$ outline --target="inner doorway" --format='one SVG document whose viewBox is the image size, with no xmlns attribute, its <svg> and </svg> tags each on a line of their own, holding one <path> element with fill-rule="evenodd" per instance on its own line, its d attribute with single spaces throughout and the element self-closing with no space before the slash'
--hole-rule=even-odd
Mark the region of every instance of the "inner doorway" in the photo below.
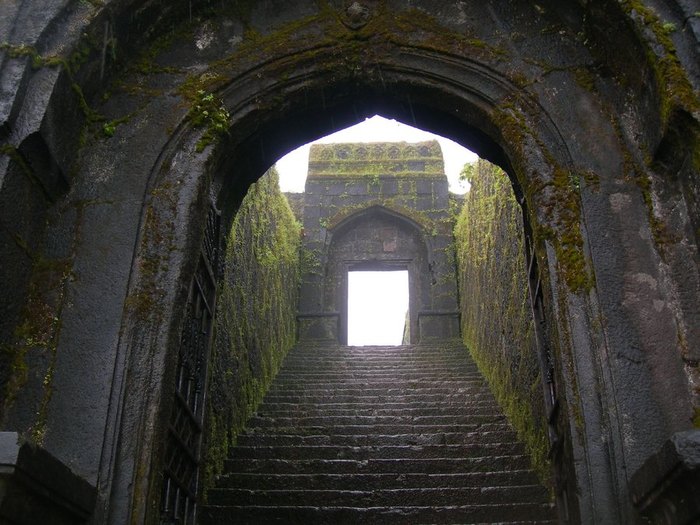
<svg viewBox="0 0 700 525">
<path fill-rule="evenodd" d="M 382 271 L 348 271 L 348 331 L 347 344 L 353 346 L 383 345 L 394 346 L 402 344 L 408 320 L 409 298 L 409 282 L 407 270 L 386 270 Z"/>
</svg>

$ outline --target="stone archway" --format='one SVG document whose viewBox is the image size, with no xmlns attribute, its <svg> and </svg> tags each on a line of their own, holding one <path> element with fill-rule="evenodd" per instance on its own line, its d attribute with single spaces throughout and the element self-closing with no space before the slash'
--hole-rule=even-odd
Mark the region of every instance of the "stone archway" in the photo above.
<svg viewBox="0 0 700 525">
<path fill-rule="evenodd" d="M 662 21 L 641 21 L 630 6 L 603 2 L 583 8 L 577 3 L 497 7 L 453 2 L 431 3 L 431 11 L 371 4 L 367 17 L 356 19 L 341 7 L 308 3 L 294 13 L 281 13 L 266 4 L 231 14 L 219 27 L 204 18 L 195 30 L 197 38 L 176 35 L 152 48 L 145 67 L 130 72 L 132 82 L 100 108 L 115 121 L 104 135 L 91 137 L 67 194 L 58 194 L 46 234 L 63 240 L 42 249 L 53 259 L 64 259 L 76 278 L 61 280 L 60 325 L 49 366 L 52 392 L 46 399 L 45 447 L 99 488 L 101 507 L 115 521 L 154 519 L 153 495 L 157 493 L 159 450 L 173 369 L 171 353 L 183 315 L 180 306 L 194 270 L 210 198 L 217 200 L 227 226 L 246 187 L 283 153 L 295 145 L 376 112 L 451 136 L 507 169 L 532 230 L 533 270 L 540 273 L 550 342 L 558 360 L 563 393 L 560 427 L 570 450 L 564 462 L 572 477 L 571 510 L 585 521 L 632 517 L 628 479 L 673 433 L 690 428 L 695 394 L 689 393 L 691 379 L 697 376 L 697 351 L 687 343 L 697 339 L 697 247 L 688 233 L 694 196 L 663 177 L 674 167 L 672 151 L 690 160 L 698 149 L 678 136 L 697 137 L 695 76 L 667 75 L 653 65 L 676 63 L 665 39 L 649 35 Z M 54 91 L 41 102 L 47 113 L 19 123 L 40 128 L 50 154 L 65 167 L 73 142 L 57 137 L 62 109 L 80 105 L 72 96 L 70 76 L 48 66 L 26 81 L 36 87 L 52 76 Z M 231 119 L 229 132 L 219 136 L 215 120 L 198 118 L 208 95 L 221 100 Z M 109 90 L 99 82 L 99 56 L 94 52 L 79 78 L 91 99 Z M 104 9 L 82 26 L 99 35 L 110 14 Z M 657 214 L 676 204 L 683 208 L 679 216 L 661 228 Z M 697 180 L 697 168 L 689 161 L 678 169 L 689 181 Z M 21 126 L 14 126 L 12 155 L 22 152 Z M 556 64 L 542 63 L 552 45 L 561 51 Z M 134 108 L 126 122 L 117 123 L 124 107 Z M 118 6 L 114 24 L 123 23 L 126 11 Z M 624 53 L 605 53 L 615 41 Z M 638 96 L 628 99 L 625 86 L 632 86 Z M 645 164 L 644 153 L 660 154 Z M 123 46 L 129 58 L 139 51 Z M 196 73 L 173 73 L 168 66 Z M 28 401 L 25 414 L 36 412 Z M 592 40 L 578 39 L 579 30 Z"/>
</svg>

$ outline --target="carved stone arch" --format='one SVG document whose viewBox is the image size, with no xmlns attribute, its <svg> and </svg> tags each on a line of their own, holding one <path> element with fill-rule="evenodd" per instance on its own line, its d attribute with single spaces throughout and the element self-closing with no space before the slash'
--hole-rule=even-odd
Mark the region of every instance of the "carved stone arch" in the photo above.
<svg viewBox="0 0 700 525">
<path fill-rule="evenodd" d="M 192 127 L 187 115 L 193 100 L 183 97 L 178 74 L 154 71 L 154 93 L 136 90 L 104 105 L 109 118 L 124 118 L 114 107 L 136 108 L 109 139 L 100 132 L 88 135 L 79 168 L 69 176 L 70 195 L 60 191 L 46 235 L 57 245 L 45 249 L 54 259 L 66 256 L 73 271 L 61 308 L 60 333 L 55 334 L 52 394 L 46 398 L 49 428 L 43 445 L 60 460 L 98 487 L 100 505 L 95 519 L 115 523 L 153 521 L 158 489 L 158 450 L 173 367 L 169 361 L 184 313 L 180 310 L 198 255 L 210 199 L 217 200 L 226 228 L 249 184 L 292 147 L 378 112 L 453 138 L 507 169 L 532 228 L 531 276 L 542 294 L 568 411 L 559 408 L 572 454 L 563 460 L 574 478 L 571 507 L 585 522 L 634 521 L 628 486 L 630 475 L 674 433 L 689 428 L 693 409 L 687 373 L 697 373 L 697 352 L 687 345 L 697 334 L 697 268 L 670 271 L 658 253 L 683 244 L 675 238 L 661 238 L 652 211 L 655 193 L 673 186 L 666 179 L 655 181 L 651 194 L 640 169 L 645 151 L 656 151 L 666 122 L 663 108 L 685 103 L 665 90 L 662 64 L 687 64 L 694 55 L 679 47 L 678 58 L 651 34 L 659 27 L 646 1 L 633 8 L 613 0 L 582 5 L 578 2 L 515 3 L 467 2 L 467 7 L 482 17 L 457 16 L 464 2 L 438 2 L 450 15 L 434 20 L 418 10 L 381 11 L 344 33 L 335 15 L 306 2 L 307 18 L 270 10 L 276 2 L 257 3 L 255 16 L 237 13 L 264 33 L 236 48 L 244 34 L 225 35 L 233 49 L 224 61 L 175 34 L 170 51 L 204 88 L 222 98 L 231 116 L 231 130 L 199 154 L 194 150 L 205 129 Z M 46 15 L 70 23 L 69 39 L 47 31 L 39 50 L 47 59 L 73 46 L 77 61 L 88 60 L 75 76 L 51 64 L 34 70 L 30 46 L 4 49 L 2 75 L 15 89 L 2 109 L 3 154 L 16 154 L 25 138 L 40 130 L 53 159 L 72 159 L 80 143 L 81 104 L 97 102 L 109 89 L 101 83 L 100 63 L 113 33 L 127 63 L 143 50 L 144 37 L 154 26 L 168 33 L 172 21 L 197 2 L 137 2 L 69 3 L 72 16 Z M 78 36 L 83 28 L 105 46 L 80 54 Z M 666 164 L 664 151 L 685 150 L 682 134 L 663 143 L 657 163 Z M 23 33 L 22 20 L 45 4 L 25 1 L 16 32 Z M 689 9 L 671 1 L 662 14 L 672 20 Z M 690 29 L 671 34 L 677 44 L 692 40 Z M 10 162 L 2 155 L 0 184 L 6 189 L 5 168 Z M 687 165 L 683 175 L 697 181 L 697 166 Z M 541 59 L 550 56 L 564 59 L 553 67 Z M 527 32 L 526 36 L 502 30 L 509 25 Z M 43 388 L 28 393 L 43 399 Z M 695 244 L 686 260 L 698 256 Z M 483 30 L 487 39 L 470 38 Z"/>
<path fill-rule="evenodd" d="M 525 221 L 536 223 L 532 231 L 586 226 L 576 215 L 566 224 L 558 218 L 569 215 L 570 201 L 552 194 L 557 176 L 578 171 L 582 159 L 574 160 L 567 142 L 550 112 L 509 78 L 481 61 L 422 48 L 389 44 L 385 53 L 377 57 L 376 66 L 382 73 L 380 90 L 373 69 L 352 77 L 335 69 L 338 56 L 343 56 L 343 42 L 332 48 L 315 50 L 314 59 L 308 61 L 304 50 L 297 50 L 298 60 L 289 60 L 290 51 L 230 75 L 231 80 L 216 92 L 231 115 L 231 130 L 197 155 L 195 146 L 206 130 L 191 126 L 184 113 L 153 167 L 140 228 L 140 239 L 129 286 L 132 297 L 145 288 L 140 266 L 151 254 L 157 258 L 164 248 L 157 237 L 148 234 L 150 217 L 161 217 L 173 232 L 172 245 L 189 247 L 168 255 L 174 263 L 163 265 L 156 281 L 174 284 L 158 301 L 166 306 L 158 317 L 141 318 L 127 310 L 121 332 L 122 356 L 134 356 L 127 368 L 151 370 L 157 384 L 147 386 L 149 396 L 140 395 L 145 385 L 121 391 L 126 400 L 119 410 L 133 419 L 145 434 L 136 434 L 116 423 L 119 445 L 111 467 L 119 465 L 115 476 L 105 482 L 114 483 L 113 494 L 130 494 L 134 508 L 114 507 L 117 514 L 122 511 L 144 516 L 154 511 L 146 502 L 155 489 L 156 470 L 135 470 L 136 464 L 157 467 L 161 452 L 156 437 L 163 432 L 167 414 L 167 384 L 173 373 L 166 352 L 151 353 L 148 348 L 173 348 L 184 312 L 177 311 L 178 298 L 193 272 L 197 240 L 202 238 L 206 202 L 211 197 L 222 211 L 222 229 L 226 230 L 247 187 L 283 154 L 294 147 L 376 112 L 451 137 L 507 170 L 524 211 Z M 539 285 L 545 294 L 547 317 L 557 320 L 547 334 L 553 347 L 572 347 L 568 318 L 587 307 L 578 301 L 559 303 L 553 301 L 560 289 L 570 292 L 565 270 L 551 239 L 532 239 L 531 271 L 542 276 Z M 587 484 L 586 497 L 606 499 L 615 494 L 608 482 L 588 486 L 589 472 L 578 471 L 577 482 Z M 615 438 L 602 443 L 592 435 L 580 446 L 594 448 L 603 456 Z M 575 342 L 584 355 L 591 355 L 591 342 L 585 336 Z M 568 393 L 572 402 L 579 403 L 581 394 L 573 384 Z M 393 48 L 402 52 L 397 65 L 391 57 Z M 561 420 L 562 432 L 567 435 L 569 421 Z M 591 271 L 585 263 L 575 270 Z M 304 48 L 313 48 L 314 42 L 307 41 Z"/>
</svg>

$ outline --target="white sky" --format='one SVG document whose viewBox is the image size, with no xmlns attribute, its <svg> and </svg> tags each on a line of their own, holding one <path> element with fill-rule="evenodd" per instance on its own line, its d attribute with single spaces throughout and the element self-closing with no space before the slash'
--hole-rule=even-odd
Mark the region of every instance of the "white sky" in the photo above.
<svg viewBox="0 0 700 525">
<path fill-rule="evenodd" d="M 402 341 L 406 315 L 409 303 L 408 282 L 408 271 L 354 271 L 348 273 L 348 345 L 353 346 L 378 345 L 400 345 Z"/>
<path fill-rule="evenodd" d="M 477 155 L 458 144 L 446 138 L 391 120 L 378 116 L 374 116 L 360 123 L 317 140 L 313 143 L 366 142 L 418 142 L 430 140 L 438 140 L 442 150 L 445 162 L 445 168 L 451 191 L 455 193 L 464 193 L 468 188 L 467 184 L 459 181 L 459 174 L 465 163 L 477 161 Z M 303 192 L 308 167 L 309 143 L 291 152 L 280 159 L 276 164 L 280 177 L 280 187 L 283 192 Z"/>
</svg>

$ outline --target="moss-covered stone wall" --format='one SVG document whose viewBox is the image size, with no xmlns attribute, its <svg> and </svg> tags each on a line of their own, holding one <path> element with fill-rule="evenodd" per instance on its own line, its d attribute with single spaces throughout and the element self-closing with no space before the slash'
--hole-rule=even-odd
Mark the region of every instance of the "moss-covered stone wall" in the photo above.
<svg viewBox="0 0 700 525">
<path fill-rule="evenodd" d="M 480 159 L 471 172 L 472 187 L 465 198 L 456 223 L 455 237 L 458 265 L 462 337 L 481 370 L 487 378 L 497 399 L 520 436 L 524 439 L 532 456 L 534 465 L 544 482 L 549 482 L 550 474 L 547 459 L 548 446 L 541 377 L 539 368 L 533 323 L 528 294 L 528 285 L 524 253 L 522 211 L 515 198 L 507 175 L 500 168 Z"/>
<path fill-rule="evenodd" d="M 284 196 L 279 190 L 277 173 L 272 169 L 255 184 L 251 186 L 236 215 L 227 242 L 225 270 L 219 292 L 214 344 L 211 357 L 210 376 L 204 433 L 204 478 L 200 488 L 207 488 L 221 469 L 229 449 L 246 420 L 254 411 L 279 367 L 283 358 L 295 341 L 297 298 L 298 294 L 300 229 Z"/>
</svg>

